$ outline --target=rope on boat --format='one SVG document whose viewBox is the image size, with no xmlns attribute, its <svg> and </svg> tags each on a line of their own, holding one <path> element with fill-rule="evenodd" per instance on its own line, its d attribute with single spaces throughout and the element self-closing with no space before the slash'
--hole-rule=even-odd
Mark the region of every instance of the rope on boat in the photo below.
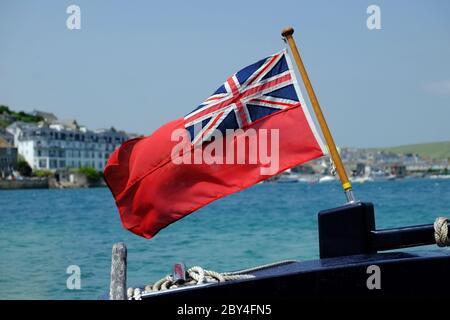
<svg viewBox="0 0 450 320">
<path fill-rule="evenodd" d="M 336 176 L 337 173 L 335 165 L 331 157 L 329 158 L 330 162 L 330 170 L 329 168 L 330 173 L 332 176 Z"/>
<path fill-rule="evenodd" d="M 128 288 L 127 293 L 128 300 L 141 300 L 143 294 L 173 289 L 181 287 L 192 286 L 205 283 L 215 283 L 254 278 L 255 276 L 249 273 L 254 272 L 268 268 L 293 263 L 299 261 L 293 260 L 284 260 L 277 262 L 263 265 L 237 271 L 220 273 L 215 271 L 207 270 L 199 266 L 193 266 L 186 271 L 186 281 L 182 283 L 175 282 L 171 274 L 164 277 L 152 284 L 146 285 L 143 290 L 140 288 Z"/>
<path fill-rule="evenodd" d="M 434 235 L 436 243 L 439 247 L 441 247 L 450 246 L 450 240 L 448 236 L 448 218 L 442 217 L 437 217 L 434 223 L 434 228 L 435 232 Z"/>
</svg>

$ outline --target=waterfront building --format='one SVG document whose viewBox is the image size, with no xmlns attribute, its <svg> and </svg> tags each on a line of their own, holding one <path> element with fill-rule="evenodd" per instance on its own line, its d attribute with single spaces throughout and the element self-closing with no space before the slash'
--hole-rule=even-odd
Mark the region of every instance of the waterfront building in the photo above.
<svg viewBox="0 0 450 320">
<path fill-rule="evenodd" d="M 92 167 L 99 171 L 103 170 L 107 160 L 112 152 L 125 141 L 132 137 L 123 131 L 118 131 L 113 128 L 93 131 L 88 129 L 84 126 L 79 125 L 75 120 L 65 121 L 52 120 L 51 122 L 28 123 L 20 122 L 16 122 L 7 127 L 7 131 L 14 136 L 14 144 L 17 148 L 20 155 L 22 155 L 32 168 L 37 169 L 43 169 L 55 171 L 60 169 L 88 167 Z"/>
<path fill-rule="evenodd" d="M 406 166 L 402 164 L 394 164 L 390 166 L 390 173 L 395 176 L 398 177 L 404 177 L 407 175 Z"/>
<path fill-rule="evenodd" d="M 53 123 L 58 121 L 58 119 L 55 114 L 48 112 L 37 110 L 33 110 L 31 114 L 37 117 L 41 117 L 45 122 L 49 123 Z"/>
<path fill-rule="evenodd" d="M 5 178 L 13 174 L 13 170 L 17 167 L 18 153 L 17 148 L 14 147 L 4 139 L 0 137 L 0 179 Z"/>
<path fill-rule="evenodd" d="M 5 141 L 6 141 L 6 143 L 12 146 L 14 145 L 14 136 L 10 133 L 5 130 L 7 129 L 1 128 L 0 129 L 0 141 L 1 139 Z"/>
</svg>

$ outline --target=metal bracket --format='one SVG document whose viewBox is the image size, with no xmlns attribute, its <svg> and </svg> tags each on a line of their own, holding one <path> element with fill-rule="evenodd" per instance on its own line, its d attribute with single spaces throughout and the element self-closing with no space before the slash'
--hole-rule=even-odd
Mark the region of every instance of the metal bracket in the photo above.
<svg viewBox="0 0 450 320">
<path fill-rule="evenodd" d="M 184 263 L 180 262 L 178 263 L 176 263 L 173 268 L 172 276 L 174 283 L 184 283 L 186 280 L 186 269 Z"/>
</svg>

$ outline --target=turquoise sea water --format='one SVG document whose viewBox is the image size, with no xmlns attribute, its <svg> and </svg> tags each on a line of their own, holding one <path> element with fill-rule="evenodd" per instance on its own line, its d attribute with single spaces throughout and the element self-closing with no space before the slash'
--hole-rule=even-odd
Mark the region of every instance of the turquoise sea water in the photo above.
<svg viewBox="0 0 450 320">
<path fill-rule="evenodd" d="M 174 262 L 184 261 L 188 266 L 196 264 L 219 271 L 232 270 L 285 259 L 296 259 L 301 260 L 318 258 L 317 221 L 317 211 L 339 205 L 345 201 L 338 183 L 311 184 L 286 184 L 268 183 L 258 185 L 215 202 L 163 230 L 152 240 L 143 239 L 123 229 L 109 189 L 34 190 L 0 191 L 0 299 L 95 299 L 108 290 L 110 270 L 111 248 L 114 242 L 123 241 L 128 245 L 128 286 L 136 286 L 152 282 L 169 273 Z M 377 226 L 381 228 L 419 224 L 432 223 L 437 216 L 450 216 L 450 180 L 406 180 L 374 182 L 354 186 L 357 199 L 374 202 L 376 208 Z M 81 290 L 69 290 L 66 286 L 66 268 L 70 265 L 78 265 L 81 270 Z"/>
</svg>

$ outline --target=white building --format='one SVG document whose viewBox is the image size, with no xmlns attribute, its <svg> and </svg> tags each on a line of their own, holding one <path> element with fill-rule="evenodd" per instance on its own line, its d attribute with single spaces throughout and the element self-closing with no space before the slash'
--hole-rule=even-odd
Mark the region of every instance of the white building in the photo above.
<svg viewBox="0 0 450 320">
<path fill-rule="evenodd" d="M 38 124 L 30 123 L 16 122 L 7 127 L 7 131 L 14 135 L 14 144 L 18 149 L 18 151 L 34 169 L 41 169 L 54 170 L 68 168 L 92 167 L 100 171 L 102 171 L 111 152 L 131 137 L 122 131 L 117 131 L 113 128 L 105 130 L 92 131 L 83 126 L 79 126 L 74 120 L 66 123 L 56 121 L 52 123 L 41 122 Z"/>
</svg>

